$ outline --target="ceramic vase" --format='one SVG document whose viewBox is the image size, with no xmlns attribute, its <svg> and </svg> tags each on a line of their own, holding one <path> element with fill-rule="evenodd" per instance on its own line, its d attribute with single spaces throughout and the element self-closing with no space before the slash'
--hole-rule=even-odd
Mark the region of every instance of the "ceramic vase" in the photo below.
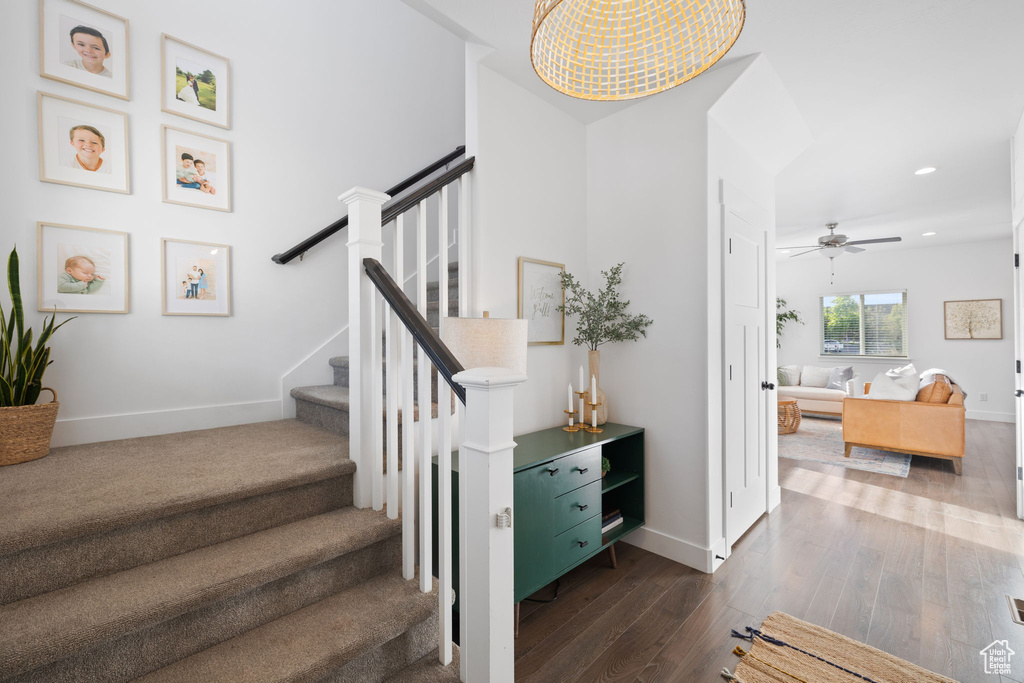
<svg viewBox="0 0 1024 683">
<path fill-rule="evenodd" d="M 600 404 L 597 409 L 597 424 L 601 425 L 607 422 L 608 408 L 607 399 L 606 395 L 601 386 L 600 377 L 600 351 L 588 350 L 589 373 L 587 377 L 588 381 L 588 388 L 585 409 L 585 421 L 588 425 L 592 424 L 592 420 L 591 415 L 592 411 L 589 404 L 593 401 L 589 391 L 589 380 L 590 376 L 595 377 L 597 382 L 597 400 Z"/>
</svg>

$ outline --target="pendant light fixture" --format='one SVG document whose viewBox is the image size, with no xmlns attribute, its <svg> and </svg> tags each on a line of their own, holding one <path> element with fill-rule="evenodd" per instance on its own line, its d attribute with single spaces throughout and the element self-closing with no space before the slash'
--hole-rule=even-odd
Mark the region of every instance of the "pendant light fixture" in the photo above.
<svg viewBox="0 0 1024 683">
<path fill-rule="evenodd" d="M 709 68 L 726 54 L 742 31 L 745 15 L 744 0 L 536 0 L 531 45 L 531 58 L 535 71 L 548 85 L 567 95 L 581 99 L 608 101 L 636 99 L 666 90 L 693 78 Z"/>
</svg>

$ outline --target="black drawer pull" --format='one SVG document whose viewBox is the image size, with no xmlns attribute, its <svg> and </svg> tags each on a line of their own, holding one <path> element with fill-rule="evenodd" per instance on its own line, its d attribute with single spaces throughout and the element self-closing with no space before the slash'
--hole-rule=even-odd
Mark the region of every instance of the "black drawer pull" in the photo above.
<svg viewBox="0 0 1024 683">
<path fill-rule="evenodd" d="M 587 472 L 588 470 L 588 468 L 579 468 L 578 471 L 581 474 L 583 474 Z"/>
<path fill-rule="evenodd" d="M 578 504 L 580 511 L 582 511 L 586 510 L 589 506 L 586 504 Z"/>
<path fill-rule="evenodd" d="M 550 476 L 553 476 L 559 472 L 559 468 L 548 468 L 547 470 Z"/>
<path fill-rule="evenodd" d="M 578 541 L 580 547 L 582 548 L 587 546 L 589 542 L 587 541 Z"/>
</svg>

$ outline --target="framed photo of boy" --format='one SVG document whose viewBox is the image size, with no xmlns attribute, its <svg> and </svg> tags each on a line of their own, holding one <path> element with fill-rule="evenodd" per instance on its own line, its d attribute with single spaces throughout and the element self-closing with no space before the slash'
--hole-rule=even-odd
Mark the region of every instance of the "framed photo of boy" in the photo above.
<svg viewBox="0 0 1024 683">
<path fill-rule="evenodd" d="M 230 128 L 229 117 L 230 76 L 228 59 L 162 33 L 162 111 L 223 128 Z"/>
<path fill-rule="evenodd" d="M 129 53 L 129 25 L 127 19 L 76 0 L 39 0 L 39 26 L 40 76 L 109 95 L 125 100 L 129 99 L 128 57 Z"/>
<path fill-rule="evenodd" d="M 129 313 L 128 233 L 53 223 L 37 222 L 37 286 L 39 311 L 89 313 Z"/>
<path fill-rule="evenodd" d="M 177 240 L 165 238 L 161 240 L 162 258 L 162 315 L 230 316 L 230 246 L 224 245 Z"/>
<path fill-rule="evenodd" d="M 171 203 L 223 211 L 231 211 L 231 175 L 230 142 L 163 125 L 163 201 Z"/>
<path fill-rule="evenodd" d="M 40 92 L 37 97 L 38 107 L 40 181 L 122 193 L 130 193 L 127 114 Z"/>
<path fill-rule="evenodd" d="M 528 319 L 528 345 L 564 345 L 564 312 L 555 309 L 564 304 L 565 297 L 561 279 L 566 267 L 562 264 L 523 257 L 518 258 L 518 319 Z"/>
</svg>

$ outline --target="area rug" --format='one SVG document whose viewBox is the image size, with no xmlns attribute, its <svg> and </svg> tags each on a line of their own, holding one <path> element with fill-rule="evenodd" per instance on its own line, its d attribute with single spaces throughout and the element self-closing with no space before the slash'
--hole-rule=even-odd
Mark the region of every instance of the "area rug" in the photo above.
<svg viewBox="0 0 1024 683">
<path fill-rule="evenodd" d="M 774 612 L 761 625 L 759 631 L 765 635 L 789 645 L 767 642 L 759 637 L 754 637 L 753 641 L 736 639 L 740 649 L 733 651 L 737 653 L 744 652 L 733 672 L 722 671 L 723 678 L 741 683 L 793 683 L 800 680 L 809 683 L 851 683 L 857 681 L 873 681 L 877 683 L 957 683 L 952 679 L 936 674 L 895 656 L 821 627 L 802 621 L 782 612 Z M 747 633 L 734 635 L 751 636 L 749 628 Z"/>
<path fill-rule="evenodd" d="M 812 418 L 804 417 L 797 431 L 792 434 L 779 434 L 778 457 L 808 461 L 903 477 L 908 477 L 911 455 L 873 449 L 854 447 L 849 458 L 844 457 L 844 443 L 842 439 L 842 421 L 825 418 Z"/>
</svg>

